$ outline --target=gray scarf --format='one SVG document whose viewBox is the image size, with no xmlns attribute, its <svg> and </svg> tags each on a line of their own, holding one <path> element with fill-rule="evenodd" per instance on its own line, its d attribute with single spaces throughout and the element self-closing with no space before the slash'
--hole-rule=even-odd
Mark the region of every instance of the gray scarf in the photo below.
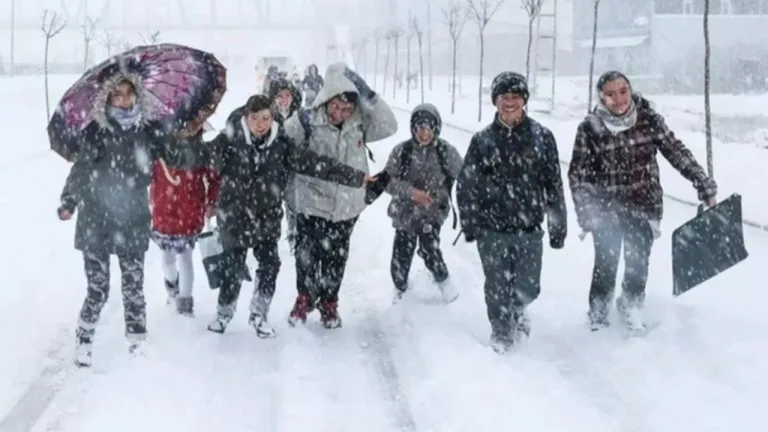
<svg viewBox="0 0 768 432">
<path fill-rule="evenodd" d="M 111 106 L 108 109 L 108 113 L 110 117 L 117 121 L 124 130 L 137 126 L 141 120 L 141 111 L 138 104 L 134 104 L 131 109 L 127 109 Z"/>
<path fill-rule="evenodd" d="M 636 124 L 637 118 L 637 108 L 633 97 L 627 112 L 622 115 L 618 116 L 614 114 L 599 99 L 595 110 L 595 114 L 604 124 L 609 131 L 615 134 L 622 132 L 631 128 Z"/>
</svg>

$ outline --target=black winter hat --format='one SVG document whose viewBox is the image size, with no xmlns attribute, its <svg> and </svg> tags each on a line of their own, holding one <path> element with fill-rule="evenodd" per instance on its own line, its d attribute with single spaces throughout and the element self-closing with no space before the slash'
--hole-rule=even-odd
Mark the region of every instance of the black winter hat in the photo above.
<svg viewBox="0 0 768 432">
<path fill-rule="evenodd" d="M 509 71 L 505 71 L 497 75 L 493 80 L 491 86 L 491 99 L 493 104 L 496 105 L 496 98 L 500 95 L 510 93 L 520 95 L 525 101 L 527 104 L 529 97 L 529 92 L 526 78 L 521 74 Z"/>
</svg>

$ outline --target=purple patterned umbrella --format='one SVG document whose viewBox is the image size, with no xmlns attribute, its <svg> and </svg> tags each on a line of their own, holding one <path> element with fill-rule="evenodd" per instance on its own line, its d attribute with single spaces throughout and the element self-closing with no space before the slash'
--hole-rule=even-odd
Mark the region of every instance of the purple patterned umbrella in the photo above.
<svg viewBox="0 0 768 432">
<path fill-rule="evenodd" d="M 48 131 L 51 149 L 70 162 L 78 152 L 82 132 L 94 119 L 94 113 L 103 108 L 95 105 L 103 101 L 100 97 L 104 83 L 118 75 L 137 76 L 149 99 L 143 102 L 149 104 L 149 118 L 172 126 L 193 119 L 202 108 L 215 108 L 226 91 L 226 69 L 212 54 L 178 44 L 159 44 L 148 46 L 139 46 L 117 55 L 90 69 L 64 94 L 48 124 Z"/>
</svg>

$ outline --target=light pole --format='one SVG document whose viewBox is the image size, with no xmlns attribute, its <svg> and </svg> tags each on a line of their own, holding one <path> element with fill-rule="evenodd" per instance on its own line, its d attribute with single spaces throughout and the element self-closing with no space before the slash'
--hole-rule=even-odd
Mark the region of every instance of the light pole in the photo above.
<svg viewBox="0 0 768 432">
<path fill-rule="evenodd" d="M 15 0 L 11 0 L 11 5 L 10 36 L 10 44 L 9 67 L 9 75 L 14 76 L 15 51 Z"/>
</svg>

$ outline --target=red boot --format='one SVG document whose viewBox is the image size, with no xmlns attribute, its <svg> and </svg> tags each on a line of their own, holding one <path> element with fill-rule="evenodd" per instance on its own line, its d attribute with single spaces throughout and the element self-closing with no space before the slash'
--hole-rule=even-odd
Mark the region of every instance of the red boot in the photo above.
<svg viewBox="0 0 768 432">
<path fill-rule="evenodd" d="M 295 326 L 300 323 L 302 324 L 306 323 L 307 317 L 314 309 L 314 306 L 310 297 L 304 294 L 299 294 L 291 311 L 288 318 L 288 322 L 291 326 Z"/>
<path fill-rule="evenodd" d="M 318 306 L 321 316 L 321 321 L 324 327 L 328 329 L 335 329 L 341 327 L 342 321 L 338 312 L 338 306 L 337 302 L 321 302 Z"/>
</svg>

